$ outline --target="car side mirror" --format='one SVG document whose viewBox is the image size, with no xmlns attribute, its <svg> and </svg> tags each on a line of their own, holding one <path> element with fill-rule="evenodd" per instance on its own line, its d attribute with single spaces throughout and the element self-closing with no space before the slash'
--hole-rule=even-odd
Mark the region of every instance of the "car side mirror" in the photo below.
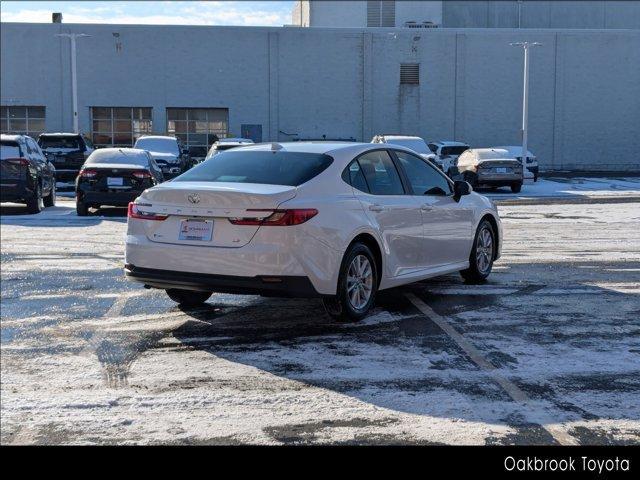
<svg viewBox="0 0 640 480">
<path fill-rule="evenodd" d="M 469 183 L 465 181 L 454 181 L 454 193 L 453 197 L 455 201 L 459 201 L 461 197 L 465 195 L 469 195 L 473 190 L 473 189 Z"/>
</svg>

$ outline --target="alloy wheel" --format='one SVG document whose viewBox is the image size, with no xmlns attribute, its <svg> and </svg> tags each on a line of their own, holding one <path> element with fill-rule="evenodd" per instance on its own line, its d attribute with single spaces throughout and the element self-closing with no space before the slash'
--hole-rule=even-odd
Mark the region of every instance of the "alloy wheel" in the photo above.
<svg viewBox="0 0 640 480">
<path fill-rule="evenodd" d="M 353 259 L 349 267 L 347 274 L 347 296 L 352 307 L 357 310 L 360 310 L 366 306 L 371 297 L 373 286 L 373 272 L 371 264 L 368 258 L 364 255 L 356 255 Z"/>
</svg>

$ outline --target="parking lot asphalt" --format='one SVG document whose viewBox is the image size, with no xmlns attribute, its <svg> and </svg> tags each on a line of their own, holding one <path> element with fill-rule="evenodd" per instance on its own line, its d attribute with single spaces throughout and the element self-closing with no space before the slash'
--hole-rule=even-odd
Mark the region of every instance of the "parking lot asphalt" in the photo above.
<svg viewBox="0 0 640 480">
<path fill-rule="evenodd" d="M 640 203 L 620 198 L 619 203 L 561 203 L 542 199 L 535 205 L 499 205 L 504 227 L 503 255 L 486 285 L 466 286 L 456 274 L 381 293 L 373 315 L 356 324 L 333 324 L 317 300 L 292 300 L 215 294 L 202 309 L 181 310 L 162 293 L 125 281 L 122 271 L 126 220 L 123 209 L 102 209 L 97 216 L 78 218 L 69 200 L 36 216 L 21 215 L 21 207 L 1 206 L 1 444 L 171 443 L 184 444 L 640 444 Z"/>
</svg>

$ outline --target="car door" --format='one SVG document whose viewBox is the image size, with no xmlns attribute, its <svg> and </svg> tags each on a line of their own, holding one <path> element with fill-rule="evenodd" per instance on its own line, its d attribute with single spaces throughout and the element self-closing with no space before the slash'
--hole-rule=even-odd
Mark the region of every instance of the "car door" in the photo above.
<svg viewBox="0 0 640 480">
<path fill-rule="evenodd" d="M 384 244 L 383 249 L 387 254 L 385 276 L 395 277 L 420 270 L 418 258 L 423 233 L 422 220 L 419 204 L 407 193 L 391 156 L 386 149 L 378 149 L 362 154 L 348 166 L 354 192 L 372 223 L 378 230 Z"/>
<path fill-rule="evenodd" d="M 423 223 L 424 240 L 422 244 L 420 262 L 426 268 L 435 268 L 468 260 L 473 238 L 473 210 L 467 198 L 463 196 L 459 201 L 454 200 L 452 186 L 449 180 L 437 169 L 421 158 L 405 151 L 393 150 L 394 154 L 401 172 L 412 191 L 412 197 L 420 206 Z"/>
</svg>

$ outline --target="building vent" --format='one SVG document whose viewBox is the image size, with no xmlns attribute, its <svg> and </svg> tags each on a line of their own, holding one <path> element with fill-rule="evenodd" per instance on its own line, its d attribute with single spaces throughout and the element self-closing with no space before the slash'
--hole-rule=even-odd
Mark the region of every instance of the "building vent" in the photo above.
<svg viewBox="0 0 640 480">
<path fill-rule="evenodd" d="M 400 69 L 400 84 L 419 84 L 419 64 L 401 64 Z"/>
<path fill-rule="evenodd" d="M 62 13 L 58 12 L 54 13 L 52 13 L 52 23 L 62 23 Z"/>
<path fill-rule="evenodd" d="M 419 23 L 415 21 L 407 21 L 403 24 L 405 28 L 438 28 L 438 24 L 437 24 L 433 22 L 427 21 L 420 23 Z"/>
<path fill-rule="evenodd" d="M 376 1 L 372 0 L 367 0 L 367 27 L 395 27 L 395 1 L 379 0 Z"/>
</svg>

